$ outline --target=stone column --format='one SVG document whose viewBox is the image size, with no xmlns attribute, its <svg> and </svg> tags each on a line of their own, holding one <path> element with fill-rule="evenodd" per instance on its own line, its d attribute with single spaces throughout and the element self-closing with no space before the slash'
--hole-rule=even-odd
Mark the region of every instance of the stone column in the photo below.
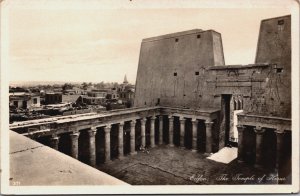
<svg viewBox="0 0 300 196">
<path fill-rule="evenodd" d="M 245 126 L 241 125 L 237 125 L 238 135 L 238 162 L 242 163 L 243 161 L 244 163 L 243 155 L 244 157 L 244 146 L 243 137 L 245 136 L 243 136 L 245 128 Z"/>
<path fill-rule="evenodd" d="M 74 132 L 70 134 L 71 142 L 71 156 L 76 159 L 78 159 L 78 142 L 79 134 L 81 133 L 77 132 Z"/>
<path fill-rule="evenodd" d="M 97 130 L 97 128 L 96 127 L 92 127 L 90 128 L 92 129 L 88 130 L 89 138 L 89 162 L 91 166 L 96 166 L 96 150 L 95 141 L 95 137 Z"/>
<path fill-rule="evenodd" d="M 146 136 L 145 138 L 146 132 L 145 134 L 146 130 L 146 118 L 142 118 L 141 121 L 141 143 L 144 148 L 146 145 Z"/>
<path fill-rule="evenodd" d="M 212 136 L 212 128 L 213 122 L 209 121 L 205 121 L 206 129 L 206 153 L 210 153 L 208 154 L 212 153 L 212 141 L 213 143 Z"/>
<path fill-rule="evenodd" d="M 155 116 L 151 117 L 151 121 L 150 136 L 150 144 L 151 148 L 155 147 Z"/>
<path fill-rule="evenodd" d="M 283 150 L 283 145 L 284 141 L 283 143 L 284 137 L 284 130 L 279 130 L 279 129 L 275 131 L 277 140 L 276 147 L 276 167 L 277 171 L 280 169 L 282 160 Z"/>
<path fill-rule="evenodd" d="M 135 149 L 135 128 L 136 122 L 137 121 L 133 120 L 131 122 L 130 138 L 130 154 L 132 155 L 137 154 L 136 150 Z"/>
<path fill-rule="evenodd" d="M 107 125 L 104 127 L 105 135 L 105 158 L 104 162 L 108 162 L 111 161 L 111 156 L 110 141 L 110 137 L 111 125 L 109 125 L 111 124 Z"/>
<path fill-rule="evenodd" d="M 174 135 L 173 137 L 174 129 L 174 119 L 172 115 L 170 115 L 169 117 L 168 115 L 169 121 L 169 146 L 174 147 L 174 143 L 173 141 Z"/>
<path fill-rule="evenodd" d="M 198 120 L 196 119 L 192 119 L 192 152 L 197 152 L 198 147 L 197 143 L 198 131 L 197 127 L 198 129 Z"/>
<path fill-rule="evenodd" d="M 185 119 L 182 117 L 180 117 L 180 147 L 184 147 L 184 143 L 185 129 Z"/>
<path fill-rule="evenodd" d="M 58 150 L 59 138 L 57 135 L 53 135 L 50 139 L 50 147 L 56 150 Z"/>
<path fill-rule="evenodd" d="M 263 134 L 265 131 L 265 129 L 260 127 L 255 127 L 254 130 L 256 134 L 256 154 L 255 167 L 257 168 L 261 168 L 262 166 L 262 146 Z"/>
<path fill-rule="evenodd" d="M 159 142 L 158 140 L 159 145 L 163 144 L 163 116 L 159 116 Z"/>
<path fill-rule="evenodd" d="M 121 159 L 124 157 L 124 151 L 123 146 L 124 148 L 123 136 L 123 132 L 124 122 L 120 122 L 122 123 L 119 123 L 118 138 L 118 158 Z"/>
</svg>

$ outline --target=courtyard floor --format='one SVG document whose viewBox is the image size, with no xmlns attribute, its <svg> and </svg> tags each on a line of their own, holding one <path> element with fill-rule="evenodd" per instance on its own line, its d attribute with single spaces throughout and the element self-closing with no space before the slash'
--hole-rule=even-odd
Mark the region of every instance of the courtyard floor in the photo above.
<svg viewBox="0 0 300 196">
<path fill-rule="evenodd" d="M 102 165 L 97 166 L 98 169 L 132 185 L 182 185 L 205 184 L 270 184 L 277 183 L 278 179 L 270 177 L 276 175 L 266 171 L 255 169 L 253 166 L 242 163 L 238 163 L 236 159 L 234 159 L 236 155 L 236 148 L 231 148 L 223 149 L 217 153 L 208 157 L 203 154 L 192 152 L 191 150 L 175 147 L 170 147 L 166 145 L 163 145 L 150 149 L 148 153 L 140 151 L 135 155 L 128 155 L 120 160 L 117 159 Z"/>
</svg>

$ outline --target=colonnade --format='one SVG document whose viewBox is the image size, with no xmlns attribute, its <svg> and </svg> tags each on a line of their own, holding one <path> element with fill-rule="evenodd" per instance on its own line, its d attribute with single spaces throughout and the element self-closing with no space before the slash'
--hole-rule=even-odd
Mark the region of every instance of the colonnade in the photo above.
<svg viewBox="0 0 300 196">
<path fill-rule="evenodd" d="M 136 145 L 135 143 L 136 139 L 135 132 L 136 134 L 136 121 L 140 121 L 141 139 L 141 144 L 144 148 L 146 145 L 146 123 L 149 119 L 150 123 L 150 143 L 149 147 L 153 148 L 156 146 L 155 139 L 155 120 L 158 119 L 158 126 L 159 124 L 158 133 L 158 139 L 157 144 L 159 145 L 163 144 L 163 132 L 166 131 L 169 136 L 169 146 L 174 147 L 174 115 L 168 115 L 168 130 L 163 129 L 164 122 L 162 114 L 159 116 L 153 116 L 146 118 L 146 117 L 139 119 L 133 119 L 129 121 L 130 125 L 130 155 L 138 154 L 135 149 Z M 89 162 L 90 165 L 95 166 L 96 164 L 96 142 L 95 135 L 101 130 L 97 130 L 97 127 L 103 127 L 104 131 L 105 148 L 104 153 L 104 162 L 109 162 L 111 159 L 111 138 L 110 136 L 113 124 L 118 124 L 118 157 L 116 158 L 122 159 L 124 156 L 124 140 L 123 136 L 124 128 L 125 121 L 121 122 L 117 122 L 99 126 L 93 126 L 88 130 Z M 79 131 L 69 133 L 71 145 L 70 155 L 74 158 L 78 159 L 78 141 L 80 133 Z M 213 121 L 205 121 L 206 131 L 206 152 L 211 154 L 212 150 L 212 129 Z M 196 153 L 198 148 L 197 144 L 198 130 L 198 126 L 199 120 L 195 118 L 191 119 L 192 125 L 192 151 Z M 184 147 L 185 131 L 185 122 L 188 118 L 180 117 L 180 147 Z M 58 151 L 59 135 L 53 135 L 50 139 L 50 146 Z"/>
<path fill-rule="evenodd" d="M 262 168 L 263 166 L 263 139 L 265 136 L 264 134 L 267 128 L 258 126 L 252 128 L 256 135 L 255 136 L 255 167 L 258 168 Z M 273 129 L 276 134 L 276 169 L 279 169 L 281 165 L 282 161 L 284 140 L 284 135 L 285 131 L 283 129 L 277 128 L 279 129 Z M 243 125 L 239 125 L 237 126 L 238 134 L 238 161 L 240 162 L 244 162 L 245 145 L 244 134 L 246 128 L 247 127 Z"/>
</svg>

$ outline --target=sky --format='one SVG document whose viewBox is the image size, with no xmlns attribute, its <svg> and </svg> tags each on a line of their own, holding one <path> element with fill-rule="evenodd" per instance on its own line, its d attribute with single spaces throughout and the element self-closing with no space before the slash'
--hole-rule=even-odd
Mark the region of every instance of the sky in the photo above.
<svg viewBox="0 0 300 196">
<path fill-rule="evenodd" d="M 8 26 L 9 41 L 8 60 L 10 81 L 55 81 L 78 82 L 122 82 L 126 73 L 129 83 L 135 83 L 138 65 L 140 45 L 143 38 L 156 36 L 176 32 L 199 28 L 205 30 L 213 29 L 221 33 L 226 65 L 241 64 L 250 64 L 254 62 L 260 22 L 263 19 L 286 15 L 291 13 L 289 8 L 284 6 L 260 7 L 227 8 L 190 6 L 186 7 L 179 5 L 175 6 L 170 4 L 162 6 L 135 6 L 136 0 L 129 1 L 123 6 L 111 6 L 107 4 L 100 6 L 100 1 L 93 1 L 95 5 L 90 5 L 78 0 L 75 8 L 66 6 L 69 1 L 56 1 L 55 6 L 45 7 L 44 1 L 34 1 L 34 6 L 23 6 L 20 2 L 10 5 L 8 14 L 6 18 Z"/>
</svg>

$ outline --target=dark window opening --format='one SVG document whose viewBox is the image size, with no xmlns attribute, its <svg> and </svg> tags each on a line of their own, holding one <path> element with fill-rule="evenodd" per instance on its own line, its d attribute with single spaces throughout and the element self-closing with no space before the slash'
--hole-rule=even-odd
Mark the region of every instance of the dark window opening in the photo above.
<svg viewBox="0 0 300 196">
<path fill-rule="evenodd" d="M 278 20 L 278 31 L 281 31 L 279 32 L 283 31 L 284 27 L 284 20 Z"/>
<path fill-rule="evenodd" d="M 23 109 L 27 109 L 27 101 L 23 101 Z"/>
<path fill-rule="evenodd" d="M 278 20 L 278 25 L 283 25 L 284 24 L 284 20 Z"/>
<path fill-rule="evenodd" d="M 144 102 L 144 105 L 146 105 L 146 102 Z"/>
<path fill-rule="evenodd" d="M 276 73 L 282 73 L 283 72 L 283 68 L 276 68 Z"/>
<path fill-rule="evenodd" d="M 177 76 L 177 72 L 174 72 L 174 76 Z"/>
<path fill-rule="evenodd" d="M 179 39 L 177 38 L 176 37 L 175 42 L 178 42 Z"/>
<path fill-rule="evenodd" d="M 237 102 L 237 110 L 241 110 L 242 109 L 241 105 L 241 101 L 239 99 Z"/>
<path fill-rule="evenodd" d="M 200 37 L 201 39 L 201 35 L 197 35 L 198 40 Z"/>
<path fill-rule="evenodd" d="M 37 104 L 37 98 L 34 98 L 33 100 L 33 104 Z"/>
<path fill-rule="evenodd" d="M 157 102 L 156 105 L 160 105 L 160 98 L 157 98 Z"/>
<path fill-rule="evenodd" d="M 186 96 L 186 94 L 182 95 L 185 96 Z"/>
<path fill-rule="evenodd" d="M 195 71 L 195 75 L 199 75 L 199 74 L 198 70 L 196 73 Z"/>
<path fill-rule="evenodd" d="M 13 104 L 14 102 L 14 106 L 18 107 L 18 101 L 14 101 Z"/>
</svg>

